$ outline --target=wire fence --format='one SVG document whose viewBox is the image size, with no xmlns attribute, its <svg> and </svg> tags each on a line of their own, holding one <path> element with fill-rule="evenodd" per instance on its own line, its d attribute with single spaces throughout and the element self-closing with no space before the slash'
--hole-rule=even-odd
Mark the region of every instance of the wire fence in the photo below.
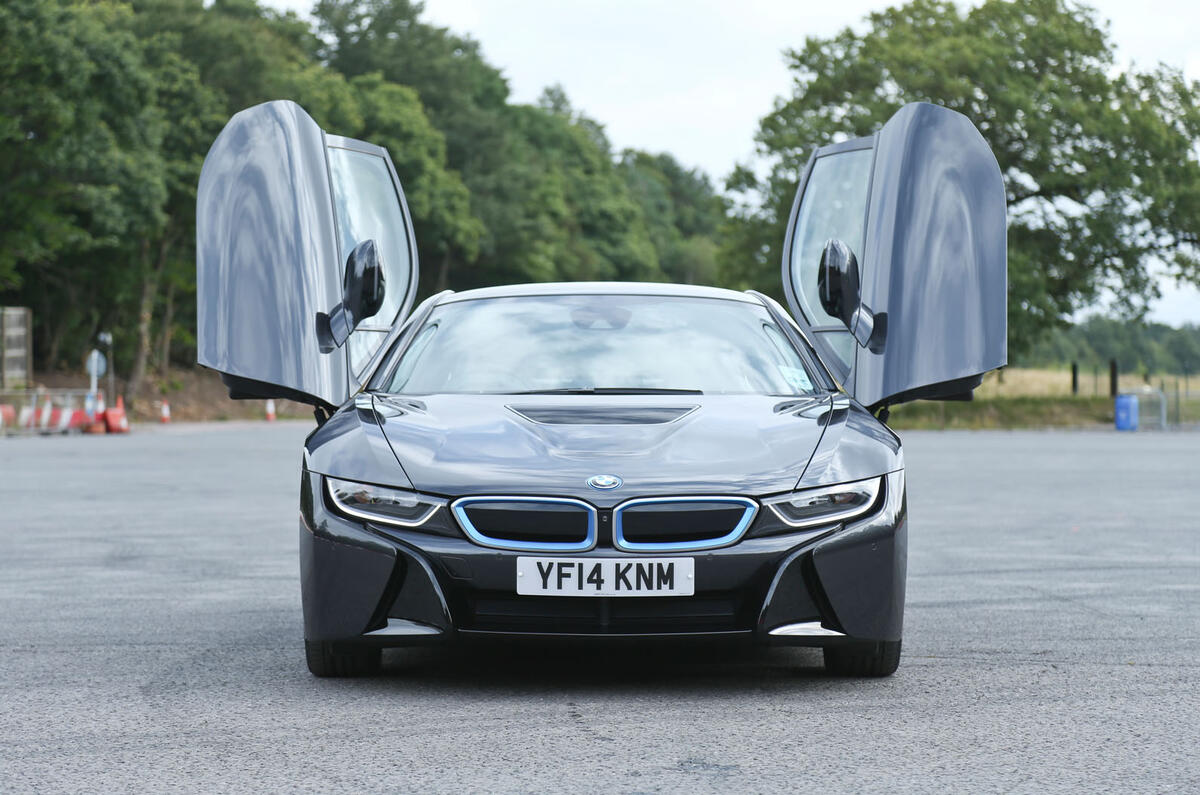
<svg viewBox="0 0 1200 795">
<path fill-rule="evenodd" d="M 1119 372 L 1115 366 L 1101 367 L 1091 365 L 1071 367 L 1064 365 L 1058 368 L 1008 368 L 986 375 L 983 385 L 976 391 L 976 399 L 1005 398 L 1037 398 L 1060 401 L 1064 407 L 1074 399 L 1109 402 L 1115 415 L 1117 396 L 1137 396 L 1138 417 L 1135 425 L 1139 430 L 1162 429 L 1179 429 L 1200 430 L 1200 376 L 1193 374 L 1149 374 L 1133 372 Z"/>
<path fill-rule="evenodd" d="M 1176 429 L 1200 429 L 1200 389 L 1191 390 L 1184 387 L 1182 379 L 1175 378 L 1169 379 L 1157 379 L 1157 384 L 1143 384 L 1124 393 L 1137 396 L 1139 400 L 1139 426 L 1143 429 L 1171 430 Z"/>
</svg>

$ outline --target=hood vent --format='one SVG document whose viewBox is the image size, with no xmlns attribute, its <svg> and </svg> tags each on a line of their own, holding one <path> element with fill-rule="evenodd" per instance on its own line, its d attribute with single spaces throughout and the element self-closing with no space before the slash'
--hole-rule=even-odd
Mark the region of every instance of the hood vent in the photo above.
<svg viewBox="0 0 1200 795">
<path fill-rule="evenodd" d="M 399 417 L 411 412 L 426 413 L 426 406 L 422 401 L 390 395 L 375 394 L 375 410 L 385 417 Z"/>
<path fill-rule="evenodd" d="M 508 406 L 510 410 L 526 419 L 539 424 L 560 425 L 653 425 L 669 423 L 679 419 L 696 410 L 697 406 L 653 407 L 621 406 Z"/>
</svg>

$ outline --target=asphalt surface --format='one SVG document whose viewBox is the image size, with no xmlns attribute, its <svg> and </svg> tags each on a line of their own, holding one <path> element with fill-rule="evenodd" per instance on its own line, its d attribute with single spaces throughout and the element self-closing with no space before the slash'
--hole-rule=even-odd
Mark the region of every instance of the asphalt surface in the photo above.
<svg viewBox="0 0 1200 795">
<path fill-rule="evenodd" d="M 575 651 L 520 646 L 388 655 L 383 676 L 368 680 L 314 680 L 304 667 L 296 551 L 298 470 L 305 423 L 143 427 L 129 437 L 0 439 L 0 791 L 32 790 L 611 791 L 1197 791 L 1200 783 L 1200 434 L 1032 433 L 909 433 L 905 437 L 910 497 L 910 566 L 904 654 L 898 674 L 882 681 L 826 678 L 815 652 Z"/>
</svg>

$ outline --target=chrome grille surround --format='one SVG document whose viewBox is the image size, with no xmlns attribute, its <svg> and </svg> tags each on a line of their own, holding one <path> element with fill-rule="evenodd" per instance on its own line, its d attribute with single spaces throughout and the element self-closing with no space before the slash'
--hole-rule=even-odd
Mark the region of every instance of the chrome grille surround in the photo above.
<svg viewBox="0 0 1200 795">
<path fill-rule="evenodd" d="M 523 496 L 480 495 L 459 498 L 451 503 L 451 509 L 460 527 L 471 541 L 485 547 L 514 551 L 559 553 L 587 551 L 595 547 L 597 538 L 597 509 L 585 501 L 570 498 Z M 567 505 L 577 507 L 587 512 L 587 529 L 585 538 L 577 542 L 534 541 L 499 538 L 488 535 L 478 529 L 467 514 L 466 508 L 476 504 L 514 505 Z"/>
<path fill-rule="evenodd" d="M 613 547 L 626 552 L 691 552 L 726 546 L 737 542 L 743 537 L 753 521 L 759 507 L 757 502 L 749 498 L 728 496 L 672 496 L 637 498 L 626 501 L 613 508 Z M 729 531 L 720 536 L 682 541 L 637 542 L 626 539 L 623 532 L 623 515 L 628 509 L 646 505 L 693 504 L 710 503 L 714 506 L 736 506 L 742 508 L 742 517 Z"/>
</svg>

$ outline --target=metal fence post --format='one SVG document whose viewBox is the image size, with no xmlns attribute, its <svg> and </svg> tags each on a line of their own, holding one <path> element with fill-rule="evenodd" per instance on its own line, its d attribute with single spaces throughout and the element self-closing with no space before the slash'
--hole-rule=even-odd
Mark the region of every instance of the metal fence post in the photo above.
<svg viewBox="0 0 1200 795">
<path fill-rule="evenodd" d="M 1175 381 L 1175 425 L 1178 427 L 1182 427 L 1182 404 L 1179 379 L 1177 377 Z"/>
</svg>

